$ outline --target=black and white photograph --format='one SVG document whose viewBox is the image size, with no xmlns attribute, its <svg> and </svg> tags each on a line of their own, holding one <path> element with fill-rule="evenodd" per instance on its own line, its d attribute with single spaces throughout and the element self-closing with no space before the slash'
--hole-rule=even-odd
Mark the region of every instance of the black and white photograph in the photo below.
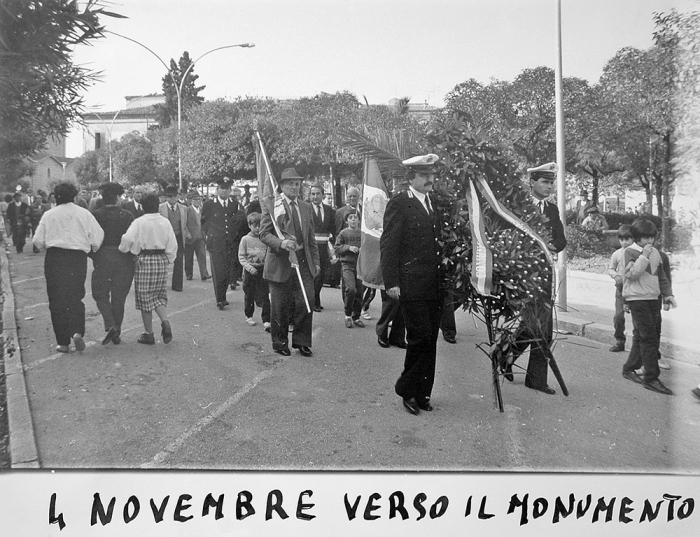
<svg viewBox="0 0 700 537">
<path fill-rule="evenodd" d="M 224 533 L 312 535 L 473 534 L 692 535 L 699 523 L 700 483 L 700 3 L 696 0 L 343 0 L 0 0 L 0 212 L 0 273 L 3 337 L 0 382 L 0 523 L 18 535 L 195 535 Z"/>
</svg>

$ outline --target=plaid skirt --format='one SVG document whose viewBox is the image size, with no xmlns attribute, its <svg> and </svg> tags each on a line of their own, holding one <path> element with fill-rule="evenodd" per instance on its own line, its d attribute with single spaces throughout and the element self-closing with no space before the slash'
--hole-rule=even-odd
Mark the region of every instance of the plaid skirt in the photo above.
<svg viewBox="0 0 700 537">
<path fill-rule="evenodd" d="M 134 278 L 135 304 L 136 309 L 144 311 L 152 311 L 159 306 L 167 306 L 167 289 L 168 259 L 165 254 L 160 254 L 150 255 L 137 255 Z"/>
</svg>

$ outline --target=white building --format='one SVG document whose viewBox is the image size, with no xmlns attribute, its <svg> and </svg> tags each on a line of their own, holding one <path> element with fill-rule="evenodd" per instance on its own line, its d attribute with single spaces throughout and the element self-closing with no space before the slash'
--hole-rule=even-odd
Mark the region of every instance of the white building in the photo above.
<svg viewBox="0 0 700 537">
<path fill-rule="evenodd" d="M 99 149 L 107 145 L 112 140 L 117 140 L 127 133 L 137 132 L 144 135 L 150 127 L 157 124 L 157 118 L 156 105 L 165 104 L 165 96 L 161 95 L 133 96 L 125 97 L 126 103 L 124 107 L 116 111 L 90 112 L 85 118 L 85 127 L 83 131 L 83 153 Z"/>
</svg>

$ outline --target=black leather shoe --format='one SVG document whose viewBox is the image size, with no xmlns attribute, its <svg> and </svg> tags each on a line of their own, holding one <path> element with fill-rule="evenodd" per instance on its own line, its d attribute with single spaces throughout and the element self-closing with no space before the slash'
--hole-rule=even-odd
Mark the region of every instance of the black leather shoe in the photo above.
<svg viewBox="0 0 700 537">
<path fill-rule="evenodd" d="M 649 382 L 643 382 L 643 386 L 647 389 L 659 393 L 667 395 L 671 395 L 674 393 L 667 387 L 657 378 Z"/>
<path fill-rule="evenodd" d="M 202 276 L 202 281 L 206 281 L 212 278 L 210 277 L 212 276 L 208 275 L 203 277 Z"/>
<path fill-rule="evenodd" d="M 527 382 L 526 381 L 525 386 L 529 388 L 549 395 L 553 395 L 557 393 L 555 390 L 546 385 L 539 387 L 533 386 Z"/>
<path fill-rule="evenodd" d="M 420 409 L 421 410 L 428 411 L 432 411 L 433 407 L 430 402 L 430 399 L 427 397 L 422 399 L 418 399 L 417 404 Z"/>
<path fill-rule="evenodd" d="M 313 311 L 316 312 L 321 312 L 323 308 L 320 306 L 314 306 Z"/>
<path fill-rule="evenodd" d="M 219 310 L 224 310 L 225 306 L 225 302 L 219 302 L 218 301 L 217 306 Z"/>
<path fill-rule="evenodd" d="M 173 287 L 172 290 L 178 292 L 182 292 L 183 290 L 183 288 L 177 288 Z"/>
<path fill-rule="evenodd" d="M 389 348 L 391 345 L 387 339 L 380 336 L 378 336 L 378 340 L 377 340 L 380 347 L 387 348 Z"/>
<path fill-rule="evenodd" d="M 503 370 L 503 374 L 504 378 L 510 382 L 514 382 L 514 377 L 512 371 L 512 364 L 507 364 Z"/>
<path fill-rule="evenodd" d="M 190 281 L 191 280 L 194 278 L 191 276 L 186 276 L 186 280 Z"/>
<path fill-rule="evenodd" d="M 297 349 L 302 356 L 309 357 L 313 355 L 312 350 L 307 346 L 292 346 Z"/>
<path fill-rule="evenodd" d="M 284 356 L 290 356 L 291 354 L 291 352 L 289 348 L 287 347 L 282 347 L 284 348 L 276 349 L 275 348 L 275 352 Z"/>
<path fill-rule="evenodd" d="M 634 371 L 623 371 L 622 374 L 623 377 L 634 382 L 638 384 L 642 384 L 643 382 L 642 378 Z"/>
<path fill-rule="evenodd" d="M 419 415 L 420 411 L 418 404 L 414 398 L 409 398 L 411 399 L 403 398 L 403 404 L 404 408 L 412 415 Z"/>
<path fill-rule="evenodd" d="M 119 330 L 116 326 L 112 326 L 108 331 L 103 339 L 101 343 L 103 346 L 108 344 L 111 340 L 112 342 L 115 335 L 118 339 L 119 334 Z"/>
<path fill-rule="evenodd" d="M 119 327 L 117 330 L 117 332 L 112 338 L 112 343 L 116 345 L 120 344 L 121 342 L 120 334 L 121 332 Z"/>
<path fill-rule="evenodd" d="M 454 336 L 450 335 L 443 335 L 444 340 L 449 343 L 452 344 L 456 344 L 456 339 Z"/>
<path fill-rule="evenodd" d="M 407 347 L 407 343 L 404 341 L 400 341 L 402 342 L 392 343 L 392 344 L 402 349 L 406 349 Z"/>
<path fill-rule="evenodd" d="M 170 343 L 172 340 L 172 330 L 169 321 L 163 321 L 161 324 L 161 329 L 162 327 L 161 334 L 163 343 L 166 344 Z"/>
</svg>

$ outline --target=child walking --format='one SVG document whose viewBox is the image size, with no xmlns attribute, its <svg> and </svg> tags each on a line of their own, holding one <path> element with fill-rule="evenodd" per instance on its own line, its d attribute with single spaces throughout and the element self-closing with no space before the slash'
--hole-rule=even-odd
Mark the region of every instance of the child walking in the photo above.
<svg viewBox="0 0 700 537">
<path fill-rule="evenodd" d="M 364 323 L 360 318 L 363 303 L 362 298 L 363 284 L 357 277 L 357 260 L 361 244 L 360 217 L 355 211 L 346 213 L 345 220 L 348 227 L 344 228 L 337 236 L 335 246 L 335 252 L 341 262 L 344 291 L 344 303 L 345 325 L 348 329 L 354 326 L 365 327 Z"/>
<path fill-rule="evenodd" d="M 159 197 L 151 193 L 144 196 L 140 202 L 145 214 L 134 220 L 122 238 L 119 249 L 123 253 L 130 252 L 137 256 L 134 276 L 135 306 L 141 313 L 145 331 L 136 338 L 138 343 L 153 345 L 155 341 L 152 325 L 152 314 L 155 310 L 161 321 L 161 332 L 163 343 L 168 344 L 172 339 L 172 331 L 167 316 L 167 286 L 168 264 L 175 260 L 178 246 L 171 222 L 159 214 Z"/>
<path fill-rule="evenodd" d="M 617 236 L 621 247 L 613 253 L 611 257 L 608 269 L 608 275 L 615 280 L 615 313 L 613 319 L 614 335 L 616 342 L 613 346 L 609 348 L 609 352 L 620 352 L 625 350 L 625 319 L 624 300 L 622 296 L 623 280 L 625 264 L 624 263 L 624 250 L 633 244 L 633 239 L 630 225 L 624 224 L 618 228 Z"/>
<path fill-rule="evenodd" d="M 663 303 L 673 307 L 677 305 L 669 282 L 663 273 L 661 255 L 652 245 L 658 233 L 655 226 L 650 220 L 640 219 L 632 223 L 631 230 L 635 243 L 624 250 L 625 273 L 623 279 L 623 297 L 627 303 L 631 313 L 633 325 L 633 342 L 627 362 L 623 365 L 622 376 L 642 385 L 647 389 L 671 396 L 672 391 L 659 380 L 659 368 L 658 361 L 660 337 L 658 325 L 660 313 L 659 304 L 659 295 L 663 296 Z M 642 378 L 634 371 L 644 365 Z"/>
<path fill-rule="evenodd" d="M 238 258 L 243 269 L 244 313 L 246 317 L 246 321 L 251 327 L 256 324 L 253 316 L 256 303 L 262 310 L 261 315 L 265 331 L 270 332 L 271 328 L 270 319 L 270 304 L 268 284 L 262 277 L 264 262 L 267 251 L 267 247 L 259 238 L 261 214 L 256 211 L 247 215 L 247 222 L 250 229 L 249 233 L 241 239 L 238 252 Z"/>
</svg>

